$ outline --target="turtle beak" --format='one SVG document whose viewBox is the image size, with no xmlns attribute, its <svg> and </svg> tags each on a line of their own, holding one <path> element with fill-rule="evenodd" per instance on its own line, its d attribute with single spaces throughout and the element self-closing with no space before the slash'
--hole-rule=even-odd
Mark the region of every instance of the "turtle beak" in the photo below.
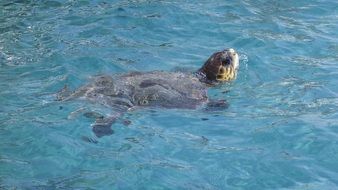
<svg viewBox="0 0 338 190">
<path fill-rule="evenodd" d="M 239 66 L 239 56 L 238 54 L 234 49 L 230 48 L 229 51 L 231 59 L 232 57 L 233 65 L 234 69 L 238 70 Z"/>
<path fill-rule="evenodd" d="M 218 72 L 216 76 L 216 80 L 219 81 L 223 82 L 233 80 L 236 78 L 237 72 L 239 65 L 239 57 L 237 53 L 234 49 L 230 48 L 232 49 L 227 49 L 223 51 L 221 56 L 220 58 L 221 64 L 219 67 L 219 68 Z"/>
<path fill-rule="evenodd" d="M 229 62 L 231 62 L 230 64 L 233 68 L 237 70 L 239 66 L 239 58 L 238 54 L 234 49 L 230 48 L 231 49 L 225 50 L 227 55 L 226 56 L 226 60 L 232 60 Z"/>
</svg>

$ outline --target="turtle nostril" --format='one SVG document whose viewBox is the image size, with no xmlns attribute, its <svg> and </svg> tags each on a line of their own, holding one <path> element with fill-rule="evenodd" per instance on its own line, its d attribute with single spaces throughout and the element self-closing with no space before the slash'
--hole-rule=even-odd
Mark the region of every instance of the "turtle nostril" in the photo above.
<svg viewBox="0 0 338 190">
<path fill-rule="evenodd" d="M 227 59 L 222 60 L 222 65 L 225 66 L 232 64 L 231 63 L 231 59 L 229 58 L 225 58 Z"/>
</svg>

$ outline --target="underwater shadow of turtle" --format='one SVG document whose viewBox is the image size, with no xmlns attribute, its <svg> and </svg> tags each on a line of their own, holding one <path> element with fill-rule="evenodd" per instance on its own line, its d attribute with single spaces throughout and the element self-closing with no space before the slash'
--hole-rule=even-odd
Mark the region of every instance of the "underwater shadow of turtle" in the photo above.
<svg viewBox="0 0 338 190">
<path fill-rule="evenodd" d="M 81 87 L 74 91 L 70 91 L 66 88 L 62 89 L 57 95 L 57 100 L 62 101 L 66 101 L 78 98 L 89 100 L 90 102 L 103 105 L 116 111 L 117 115 L 105 117 L 94 114 L 90 117 L 95 118 L 95 122 L 92 126 L 92 130 L 97 137 L 101 137 L 113 134 L 114 132 L 111 127 L 114 122 L 125 113 L 136 108 L 148 107 L 155 108 L 178 109 L 195 109 L 204 105 L 206 111 L 223 110 L 228 107 L 228 103 L 224 100 L 210 100 L 207 95 L 207 89 L 216 85 L 234 80 L 236 78 L 239 65 L 239 57 L 234 49 L 227 49 L 212 54 L 199 70 L 195 72 L 175 72 L 155 71 L 140 73 L 142 72 L 135 72 L 118 74 L 111 76 L 105 75 L 95 77 L 93 81 Z"/>
</svg>

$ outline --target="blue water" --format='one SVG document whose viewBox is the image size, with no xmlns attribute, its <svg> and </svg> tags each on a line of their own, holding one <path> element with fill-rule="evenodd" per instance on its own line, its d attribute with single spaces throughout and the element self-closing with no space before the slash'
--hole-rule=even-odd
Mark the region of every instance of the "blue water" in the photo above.
<svg viewBox="0 0 338 190">
<path fill-rule="evenodd" d="M 315 0 L 281 1 L 274 0 L 210 1 L 203 0 L 165 1 L 138 0 L 104 1 L 47 1 L 1 0 L 0 5 L 0 189 L 249 189 L 297 189 L 301 190 L 338 189 L 338 14 L 338 3 L 334 0 Z M 92 76 L 134 71 L 173 70 L 178 67 L 198 69 L 212 53 L 227 47 L 235 48 L 240 53 L 240 70 L 236 81 L 209 90 L 209 97 L 216 99 L 225 99 L 231 104 L 227 110 L 209 113 L 202 110 L 136 110 L 127 114 L 112 126 L 115 134 L 97 139 L 89 127 L 93 121 L 75 113 L 83 108 L 109 113 L 108 109 L 82 101 L 55 102 L 55 93 L 65 85 L 74 89 L 88 82 Z M 125 120 L 132 122 L 125 126 Z"/>
</svg>

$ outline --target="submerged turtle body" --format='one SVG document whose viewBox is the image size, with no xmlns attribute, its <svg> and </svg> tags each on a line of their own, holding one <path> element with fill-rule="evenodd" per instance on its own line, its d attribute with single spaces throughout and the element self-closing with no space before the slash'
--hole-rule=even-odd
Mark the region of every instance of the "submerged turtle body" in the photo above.
<svg viewBox="0 0 338 190">
<path fill-rule="evenodd" d="M 59 93 L 59 100 L 68 100 L 76 98 L 84 99 L 107 106 L 117 111 L 117 115 L 107 118 L 101 117 L 96 117 L 97 114 L 86 114 L 95 116 L 97 120 L 93 126 L 93 130 L 98 137 L 106 135 L 112 134 L 111 125 L 115 120 L 125 112 L 135 107 L 151 107 L 174 108 L 193 109 L 208 102 L 212 106 L 224 105 L 224 101 L 214 102 L 210 101 L 207 96 L 207 88 L 216 84 L 232 80 L 236 78 L 239 63 L 238 54 L 232 49 L 227 49 L 220 52 L 214 53 L 197 72 L 193 73 L 173 72 L 155 71 L 142 73 L 140 72 L 135 72 L 110 76 L 107 75 L 95 77 L 93 81 L 71 93 Z"/>
<path fill-rule="evenodd" d="M 203 83 L 201 83 L 197 77 L 190 73 L 174 72 L 153 71 L 153 72 L 142 73 L 138 72 L 131 73 L 113 76 L 97 76 L 93 82 L 86 85 L 75 91 L 69 98 L 82 98 L 111 107 L 114 109 L 122 110 L 126 110 L 135 106 L 146 107 L 180 108 L 193 109 L 207 101 L 207 86 Z"/>
<path fill-rule="evenodd" d="M 121 80 L 116 80 L 116 88 L 123 94 L 124 89 L 129 89 L 129 94 L 132 101 L 134 105 L 141 106 L 161 107 L 168 108 L 194 108 L 207 100 L 206 87 L 204 84 L 199 81 L 197 77 L 188 73 L 184 73 L 153 71 L 155 72 L 143 73 L 133 73 L 116 77 Z"/>
</svg>

